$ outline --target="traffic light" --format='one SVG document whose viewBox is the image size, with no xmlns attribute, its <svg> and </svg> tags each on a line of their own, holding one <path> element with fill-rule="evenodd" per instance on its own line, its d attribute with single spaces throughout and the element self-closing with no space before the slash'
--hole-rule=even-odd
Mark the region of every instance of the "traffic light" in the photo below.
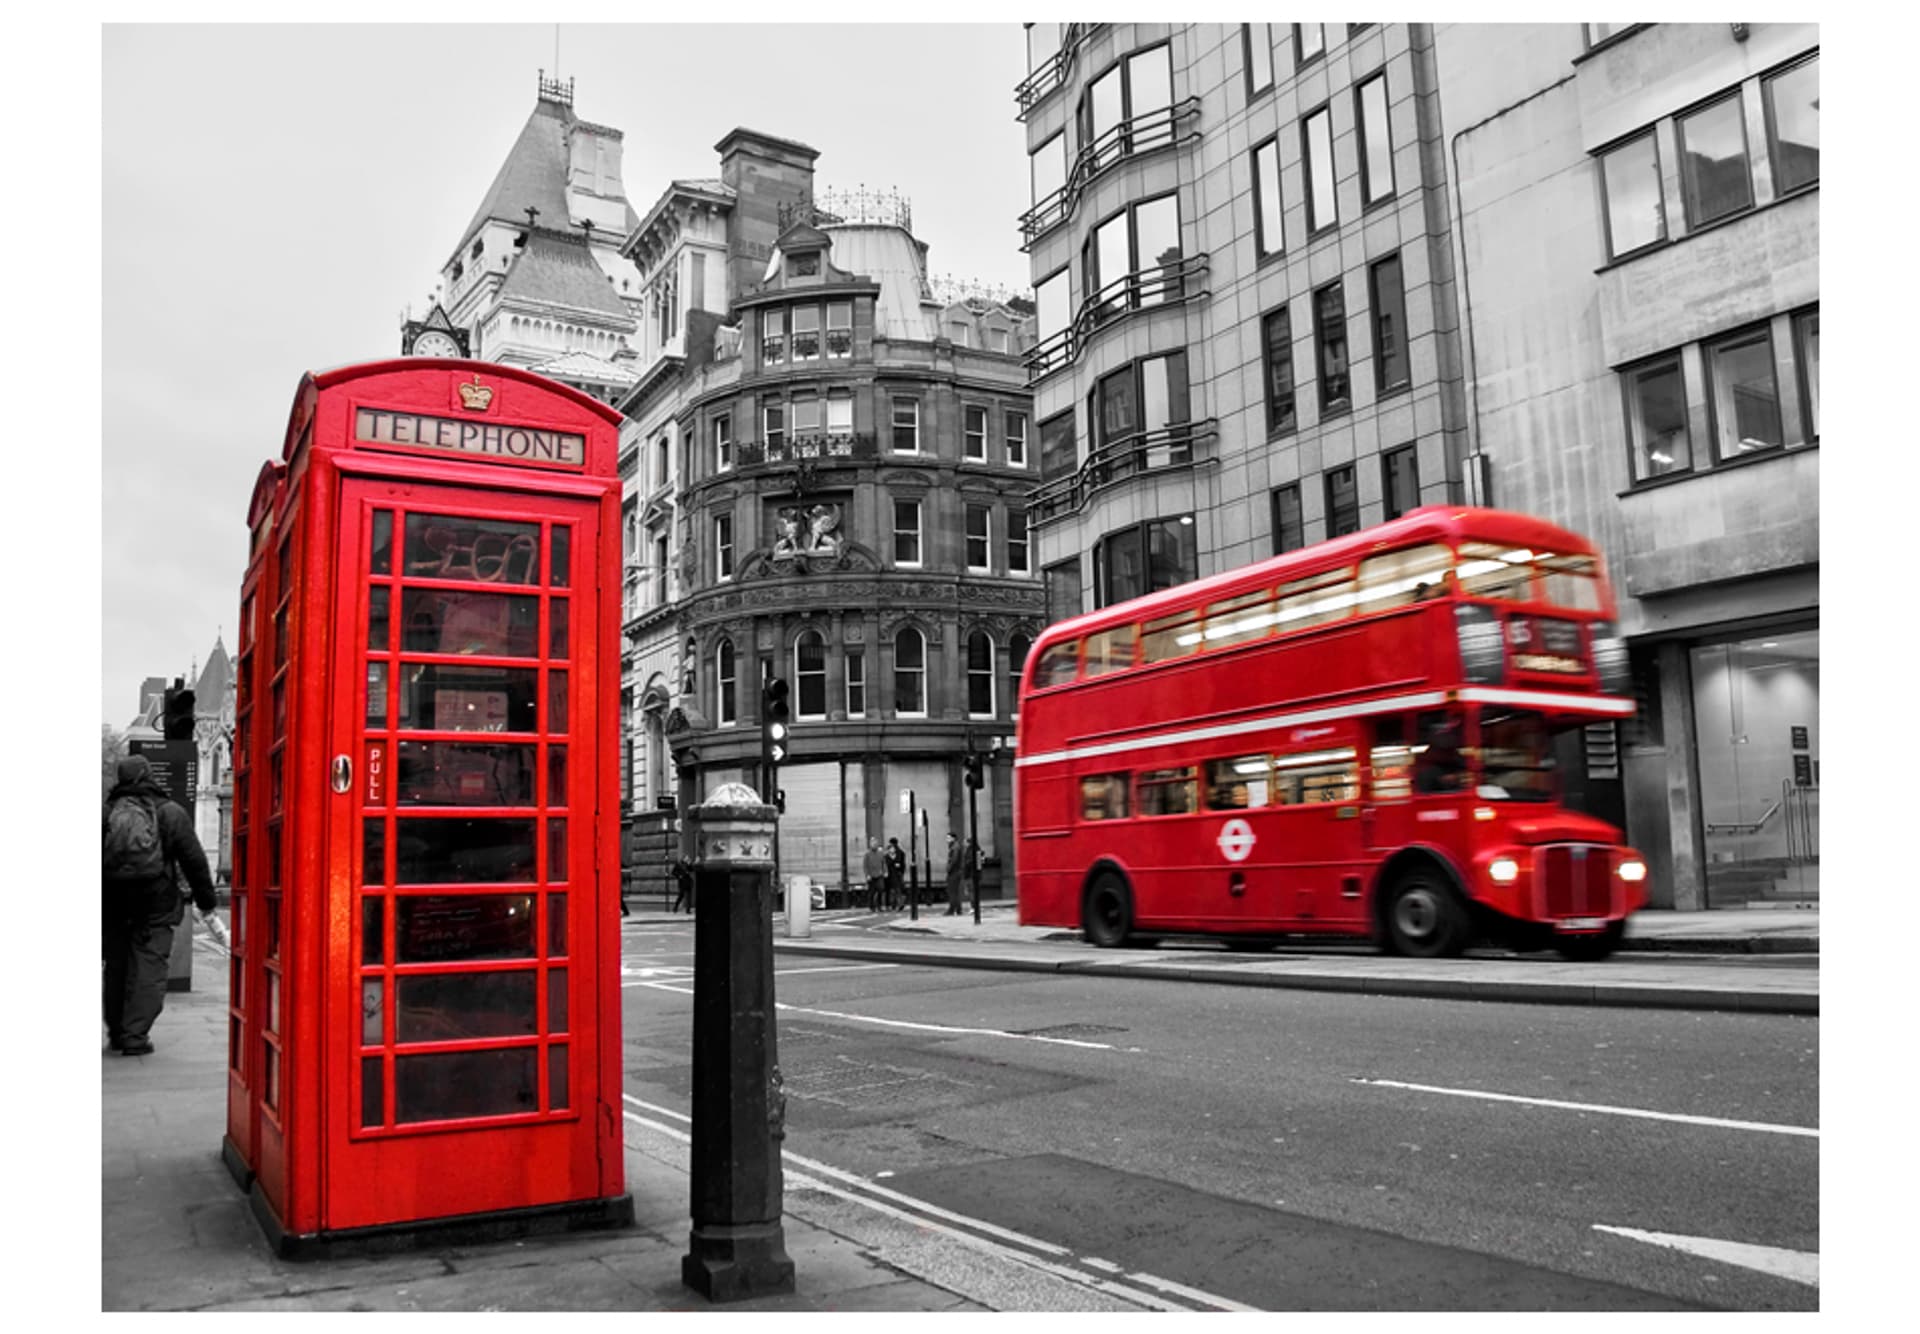
<svg viewBox="0 0 1920 1334">
<path fill-rule="evenodd" d="M 762 706 L 763 758 L 768 765 L 777 765 L 783 762 L 788 752 L 789 686 L 783 678 L 771 677 L 764 682 Z"/>
<path fill-rule="evenodd" d="M 983 756 L 975 752 L 967 752 L 963 761 L 966 787 L 977 789 L 983 787 Z"/>
<path fill-rule="evenodd" d="M 192 740 L 194 736 L 194 719 L 195 691 L 177 686 L 166 689 L 163 703 L 162 736 L 164 740 Z"/>
<path fill-rule="evenodd" d="M 774 805 L 778 814 L 784 814 L 786 809 L 786 797 L 784 789 L 776 789 L 774 795 Z"/>
</svg>

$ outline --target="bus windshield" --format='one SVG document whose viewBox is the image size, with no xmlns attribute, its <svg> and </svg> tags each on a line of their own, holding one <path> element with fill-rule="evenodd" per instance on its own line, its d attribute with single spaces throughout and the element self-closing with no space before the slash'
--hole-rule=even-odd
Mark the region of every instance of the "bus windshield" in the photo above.
<svg viewBox="0 0 1920 1334">
<path fill-rule="evenodd" d="M 1557 786 L 1552 753 L 1552 731 L 1543 715 L 1530 710 L 1487 711 L 1480 716 L 1480 746 L 1477 757 L 1477 795 L 1483 799 L 1546 802 L 1555 799 Z"/>
</svg>

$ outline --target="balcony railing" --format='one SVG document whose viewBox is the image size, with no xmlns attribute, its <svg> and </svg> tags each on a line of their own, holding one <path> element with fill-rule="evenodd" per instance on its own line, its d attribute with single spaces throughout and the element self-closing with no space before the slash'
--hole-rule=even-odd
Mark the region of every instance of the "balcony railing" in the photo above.
<svg viewBox="0 0 1920 1334">
<path fill-rule="evenodd" d="M 1189 466 L 1194 462 L 1196 448 L 1217 436 L 1217 420 L 1212 418 L 1200 421 L 1175 424 L 1126 437 L 1095 449 L 1075 473 L 1041 484 L 1028 495 L 1028 522 L 1037 525 L 1082 509 L 1094 492 L 1106 486 L 1147 473 Z"/>
<path fill-rule="evenodd" d="M 1019 109 L 1016 119 L 1023 123 L 1038 103 L 1062 86 L 1077 57 L 1082 42 L 1099 24 L 1068 23 L 1062 30 L 1060 48 L 1016 87 L 1015 94 Z"/>
<path fill-rule="evenodd" d="M 1142 310 L 1182 304 L 1210 295 L 1204 284 L 1208 273 L 1208 254 L 1203 252 L 1117 278 L 1082 302 L 1069 326 L 1031 348 L 1025 355 L 1029 388 L 1046 376 L 1074 362 L 1094 333 L 1122 316 Z"/>
<path fill-rule="evenodd" d="M 824 432 L 789 436 L 775 443 L 745 441 L 736 443 L 736 465 L 744 467 L 766 464 L 788 463 L 808 459 L 836 458 L 867 459 L 877 457 L 877 438 L 871 433 L 849 434 Z"/>
<path fill-rule="evenodd" d="M 1018 222 L 1023 235 L 1023 250 L 1030 248 L 1033 241 L 1071 216 L 1083 194 L 1097 177 L 1118 163 L 1143 153 L 1187 142 L 1200 133 L 1192 123 L 1202 105 L 1198 97 L 1190 97 L 1178 103 L 1149 111 L 1113 126 L 1081 148 L 1063 185 L 1022 215 Z"/>
</svg>

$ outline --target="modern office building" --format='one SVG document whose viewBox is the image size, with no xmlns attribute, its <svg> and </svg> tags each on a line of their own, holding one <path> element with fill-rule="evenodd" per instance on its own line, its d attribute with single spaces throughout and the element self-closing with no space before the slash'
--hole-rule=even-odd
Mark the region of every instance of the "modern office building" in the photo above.
<svg viewBox="0 0 1920 1334">
<path fill-rule="evenodd" d="M 1619 822 L 1655 863 L 1655 905 L 1695 908 L 1766 894 L 1818 894 L 1818 35 L 1813 25 L 1030 24 L 1028 77 L 1015 89 L 1033 171 L 1032 208 L 1021 221 L 1039 313 L 1029 364 L 1042 470 L 1031 516 L 1050 620 L 1375 523 L 1427 502 L 1482 503 L 1532 512 L 1594 536 L 1607 552 L 1644 706 L 1631 728 L 1590 728 L 1563 747 L 1563 776 L 1575 802 Z"/>
</svg>

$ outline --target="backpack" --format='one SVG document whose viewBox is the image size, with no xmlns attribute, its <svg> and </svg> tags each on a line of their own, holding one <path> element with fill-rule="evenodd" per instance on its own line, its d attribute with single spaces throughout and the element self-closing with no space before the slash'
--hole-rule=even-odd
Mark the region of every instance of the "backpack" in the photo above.
<svg viewBox="0 0 1920 1334">
<path fill-rule="evenodd" d="M 160 878 L 166 873 L 166 860 L 156 812 L 151 802 L 140 797 L 129 796 L 116 799 L 109 806 L 103 853 L 103 873 L 106 878 L 148 880 Z"/>
</svg>

